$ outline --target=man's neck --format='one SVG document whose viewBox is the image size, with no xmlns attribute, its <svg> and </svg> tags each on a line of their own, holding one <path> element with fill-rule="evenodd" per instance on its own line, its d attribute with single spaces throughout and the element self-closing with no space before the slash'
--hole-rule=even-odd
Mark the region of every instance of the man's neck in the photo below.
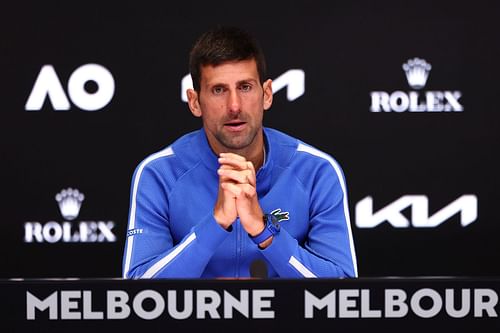
<svg viewBox="0 0 500 333">
<path fill-rule="evenodd" d="M 247 161 L 251 161 L 255 169 L 255 171 L 259 170 L 263 165 L 265 161 L 265 151 L 264 144 L 262 144 L 261 146 L 260 144 L 260 149 L 258 150 L 253 154 L 249 154 L 249 156 L 245 155 L 242 153 L 236 153 L 240 155 L 246 157 Z"/>
</svg>

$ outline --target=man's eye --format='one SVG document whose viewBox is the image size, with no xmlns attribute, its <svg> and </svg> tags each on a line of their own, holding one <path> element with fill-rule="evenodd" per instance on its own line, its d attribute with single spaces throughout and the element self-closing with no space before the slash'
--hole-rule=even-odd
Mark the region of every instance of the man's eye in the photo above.
<svg viewBox="0 0 500 333">
<path fill-rule="evenodd" d="M 224 92 L 224 88 L 222 87 L 214 87 L 213 89 L 213 93 L 216 94 L 220 94 Z"/>
<path fill-rule="evenodd" d="M 245 84 L 243 85 L 239 88 L 243 91 L 250 91 L 252 87 L 250 84 Z"/>
</svg>

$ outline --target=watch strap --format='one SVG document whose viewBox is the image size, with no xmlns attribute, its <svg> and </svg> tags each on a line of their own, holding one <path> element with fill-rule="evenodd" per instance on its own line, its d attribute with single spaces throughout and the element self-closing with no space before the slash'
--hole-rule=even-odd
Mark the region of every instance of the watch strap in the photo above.
<svg viewBox="0 0 500 333">
<path fill-rule="evenodd" d="M 250 236 L 250 237 L 254 243 L 258 245 L 259 244 L 271 237 L 275 235 L 279 232 L 280 226 L 277 220 L 273 215 L 269 214 L 264 214 L 263 219 L 265 226 L 262 232 L 255 236 Z"/>
</svg>

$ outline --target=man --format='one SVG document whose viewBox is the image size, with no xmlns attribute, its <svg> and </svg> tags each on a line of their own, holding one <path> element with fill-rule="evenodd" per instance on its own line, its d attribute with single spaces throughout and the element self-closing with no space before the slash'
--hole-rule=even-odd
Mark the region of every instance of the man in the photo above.
<svg viewBox="0 0 500 333">
<path fill-rule="evenodd" d="M 273 100 L 271 80 L 264 80 L 266 68 L 263 53 L 251 36 L 238 28 L 220 27 L 203 34 L 190 52 L 190 68 L 194 88 L 187 91 L 189 107 L 193 115 L 202 119 L 203 128 L 185 135 L 163 150 L 146 158 L 136 169 L 132 183 L 129 223 L 123 265 L 123 278 L 212 278 L 264 276 L 290 278 L 313 277 L 357 277 L 356 261 L 350 226 L 345 183 L 341 169 L 330 156 L 278 131 L 262 127 L 263 113 L 270 108 Z"/>
</svg>

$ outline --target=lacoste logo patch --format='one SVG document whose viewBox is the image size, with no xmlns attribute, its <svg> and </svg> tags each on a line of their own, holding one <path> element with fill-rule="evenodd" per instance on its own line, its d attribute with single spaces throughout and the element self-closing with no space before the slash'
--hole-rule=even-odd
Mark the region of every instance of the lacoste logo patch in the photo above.
<svg viewBox="0 0 500 333">
<path fill-rule="evenodd" d="M 274 216 L 277 221 L 278 222 L 285 221 L 289 220 L 289 212 L 282 212 L 280 208 L 279 208 L 270 212 L 270 215 Z"/>
</svg>

